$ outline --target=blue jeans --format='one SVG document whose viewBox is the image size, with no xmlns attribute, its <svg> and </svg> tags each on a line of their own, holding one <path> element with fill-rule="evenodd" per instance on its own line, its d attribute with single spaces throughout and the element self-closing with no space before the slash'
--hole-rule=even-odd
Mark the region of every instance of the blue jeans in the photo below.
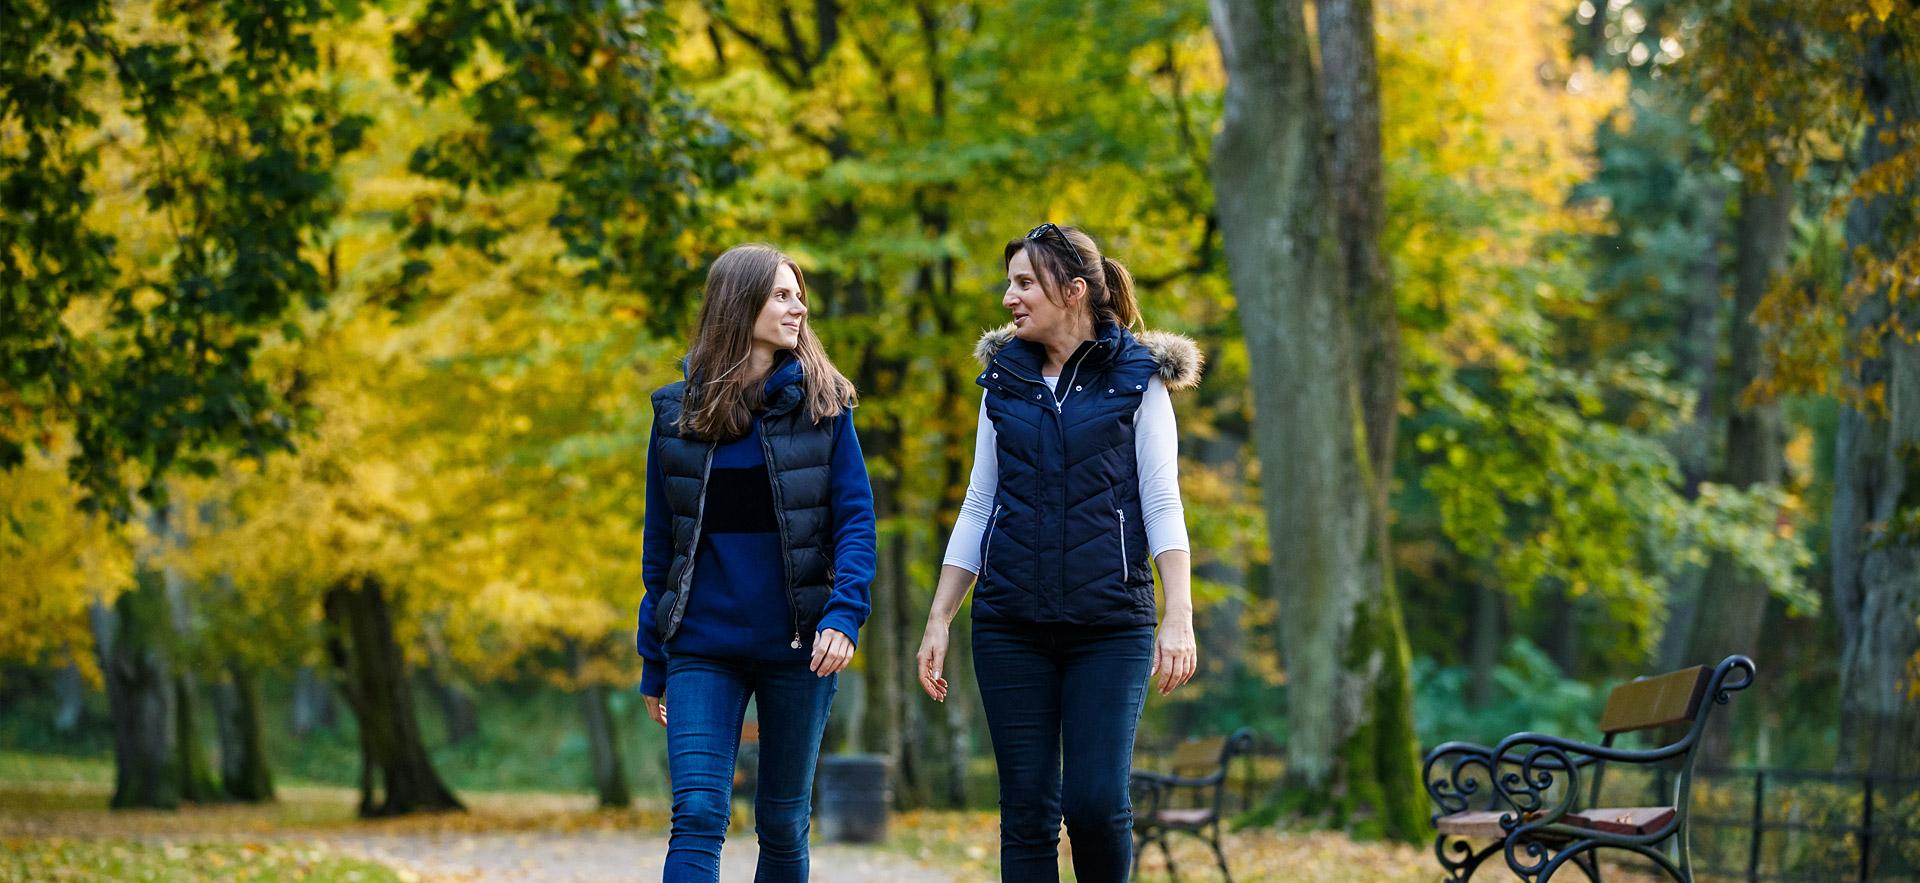
<svg viewBox="0 0 1920 883">
<path fill-rule="evenodd" d="M 817 757 L 838 675 L 821 678 L 808 670 L 807 662 L 774 662 L 677 654 L 669 657 L 663 701 L 667 707 L 669 768 L 673 798 L 671 833 L 663 879 L 669 883 L 718 881 L 722 845 L 729 825 L 733 777 L 746 705 L 750 696 L 756 700 L 761 741 L 754 814 L 760 849 L 756 877 L 760 883 L 807 880 L 811 794 Z"/>
<path fill-rule="evenodd" d="M 1154 636 L 1153 626 L 1091 627 L 1022 625 L 975 620 L 973 628 L 973 657 L 999 774 L 1001 821 L 1001 872 L 1003 881 L 1058 881 L 1058 840 L 1063 816 L 1071 842 L 1073 866 L 1079 883 L 1125 881 L 1130 873 L 1132 826 L 1129 781 L 1135 732 L 1147 690 Z"/>
</svg>

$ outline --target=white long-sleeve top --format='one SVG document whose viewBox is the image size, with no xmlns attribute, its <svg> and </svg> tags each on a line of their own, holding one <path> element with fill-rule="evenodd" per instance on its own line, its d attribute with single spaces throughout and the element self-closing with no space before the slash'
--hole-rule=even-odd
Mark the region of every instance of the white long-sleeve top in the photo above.
<svg viewBox="0 0 1920 883">
<path fill-rule="evenodd" d="M 1178 481 L 1177 425 L 1169 391 L 1157 375 L 1151 379 L 1135 413 L 1135 443 L 1140 497 L 1149 548 L 1155 558 L 1167 550 L 1190 551 Z M 976 436 L 976 446 L 969 485 L 944 556 L 944 563 L 958 566 L 977 574 L 980 568 L 980 543 L 992 516 L 998 481 L 997 433 L 987 413 L 983 394 Z M 1056 386 L 1058 377 L 1044 377 L 1049 388 Z"/>
</svg>

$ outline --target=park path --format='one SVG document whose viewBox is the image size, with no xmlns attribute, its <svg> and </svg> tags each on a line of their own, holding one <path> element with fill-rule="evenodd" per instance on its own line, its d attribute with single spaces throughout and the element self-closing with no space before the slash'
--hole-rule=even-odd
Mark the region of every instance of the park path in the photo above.
<svg viewBox="0 0 1920 883">
<path fill-rule="evenodd" d="M 616 831 L 546 832 L 484 833 L 352 833 L 323 835 L 315 839 L 342 852 L 357 855 L 418 875 L 422 883 L 517 883 L 521 881 L 552 881 L 556 883 L 591 883 L 658 880 L 666 850 L 666 839 Z M 841 845 L 815 844 L 810 855 L 813 879 L 854 883 L 959 883 L 958 878 L 898 855 Z M 749 835 L 744 843 L 730 838 L 722 854 L 722 883 L 753 880 L 757 851 Z"/>
</svg>

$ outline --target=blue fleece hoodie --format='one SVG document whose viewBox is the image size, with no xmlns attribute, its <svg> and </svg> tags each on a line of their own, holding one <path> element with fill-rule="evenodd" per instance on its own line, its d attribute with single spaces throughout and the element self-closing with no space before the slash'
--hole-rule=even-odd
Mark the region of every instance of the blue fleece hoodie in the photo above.
<svg viewBox="0 0 1920 883">
<path fill-rule="evenodd" d="M 780 538 L 773 521 L 770 491 L 756 483 L 767 479 L 759 414 L 755 414 L 747 435 L 715 447 L 709 484 L 707 521 L 696 549 L 692 590 L 685 615 L 671 643 L 671 651 L 697 655 L 802 662 L 812 655 L 812 635 L 803 635 L 802 647 L 793 649 Z M 876 537 L 871 488 L 849 408 L 839 416 L 830 468 L 835 585 L 817 629 L 839 631 L 857 644 L 859 631 L 870 611 L 870 584 L 874 575 Z M 657 437 L 649 441 L 641 575 L 646 589 L 639 611 L 636 646 L 644 661 L 641 694 L 663 696 L 668 649 L 659 643 L 654 609 L 673 556 L 670 509 L 656 451 Z M 766 382 L 766 400 L 780 389 L 803 380 L 799 361 L 784 356 Z M 716 493 L 729 482 L 738 494 L 724 503 Z M 767 490 L 764 503 L 755 493 Z"/>
</svg>

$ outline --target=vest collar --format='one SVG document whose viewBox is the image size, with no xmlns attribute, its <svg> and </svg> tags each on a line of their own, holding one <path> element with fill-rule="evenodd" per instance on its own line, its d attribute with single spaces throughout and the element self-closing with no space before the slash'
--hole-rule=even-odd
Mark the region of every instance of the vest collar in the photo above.
<svg viewBox="0 0 1920 883">
<path fill-rule="evenodd" d="M 1114 362 L 1117 356 L 1129 349 L 1133 342 L 1131 334 L 1111 322 L 1102 322 L 1096 326 L 1094 338 L 1083 341 L 1062 367 L 1062 376 L 1076 371 L 1085 372 L 1102 370 Z M 1013 336 L 1010 331 L 988 361 L 988 369 L 999 368 L 1027 382 L 1043 383 L 1042 374 L 1047 354 L 1043 345 Z"/>
</svg>

